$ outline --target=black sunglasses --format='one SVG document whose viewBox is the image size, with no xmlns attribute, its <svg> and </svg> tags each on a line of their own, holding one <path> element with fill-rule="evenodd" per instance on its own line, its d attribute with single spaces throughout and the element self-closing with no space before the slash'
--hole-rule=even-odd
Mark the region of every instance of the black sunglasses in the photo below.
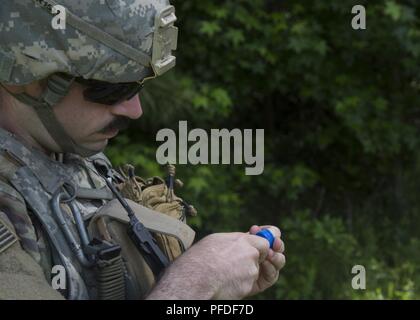
<svg viewBox="0 0 420 320">
<path fill-rule="evenodd" d="M 112 83 L 96 80 L 80 78 L 79 77 L 74 79 L 76 82 L 82 84 L 85 88 L 83 93 L 85 100 L 96 103 L 108 105 L 114 105 L 124 101 L 132 99 L 135 95 L 139 93 L 144 85 L 136 82 L 128 83 Z"/>
</svg>

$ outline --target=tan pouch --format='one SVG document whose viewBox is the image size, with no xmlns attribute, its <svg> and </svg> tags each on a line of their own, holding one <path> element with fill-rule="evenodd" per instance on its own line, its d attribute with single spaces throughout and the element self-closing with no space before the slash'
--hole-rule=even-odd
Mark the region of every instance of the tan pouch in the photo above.
<svg viewBox="0 0 420 320">
<path fill-rule="evenodd" d="M 145 179 L 139 177 L 135 175 L 133 166 L 127 164 L 119 170 L 125 181 L 119 185 L 119 189 L 124 197 L 155 211 L 159 212 L 178 220 L 186 223 L 187 216 L 194 216 L 197 214 L 195 208 L 187 203 L 181 198 L 175 195 L 174 188 L 180 188 L 183 184 L 179 179 L 175 179 L 175 167 L 171 165 L 167 166 L 168 172 L 168 177 L 171 176 L 173 180 L 173 189 L 168 188 L 166 183 L 161 177 L 156 177 Z M 184 251 L 177 239 L 168 234 L 157 233 L 155 237 L 159 246 L 169 259 L 171 261 L 177 258 Z"/>
</svg>

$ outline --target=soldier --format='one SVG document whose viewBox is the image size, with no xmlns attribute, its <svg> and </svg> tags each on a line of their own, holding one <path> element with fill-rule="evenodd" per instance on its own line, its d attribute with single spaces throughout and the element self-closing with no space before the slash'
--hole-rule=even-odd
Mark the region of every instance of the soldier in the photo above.
<svg viewBox="0 0 420 320">
<path fill-rule="evenodd" d="M 0 291 L 1 299 L 240 299 L 265 290 L 277 281 L 280 269 L 285 265 L 284 248 L 279 229 L 273 226 L 253 227 L 246 233 L 239 232 L 212 234 L 193 245 L 194 232 L 185 223 L 187 214 L 194 214 L 194 208 L 174 194 L 174 186 L 179 185 L 172 166 L 166 180 L 157 177 L 145 180 L 136 176 L 131 166 L 125 166 L 119 171 L 114 169 L 102 152 L 110 139 L 126 126 L 127 120 L 140 118 L 142 111 L 138 95 L 145 81 L 163 74 L 176 64 L 172 51 L 176 48 L 177 34 L 174 9 L 167 0 L 60 0 L 3 0 L 0 5 Z M 58 3 L 65 8 L 66 28 L 58 31 L 52 28 L 52 9 Z M 269 229 L 275 238 L 271 249 L 267 240 L 254 235 L 262 229 Z"/>
</svg>

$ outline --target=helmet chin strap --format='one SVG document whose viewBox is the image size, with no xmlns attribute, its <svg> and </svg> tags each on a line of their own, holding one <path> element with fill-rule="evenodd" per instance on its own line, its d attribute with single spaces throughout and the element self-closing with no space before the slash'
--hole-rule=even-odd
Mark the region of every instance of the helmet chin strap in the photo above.
<svg viewBox="0 0 420 320">
<path fill-rule="evenodd" d="M 33 107 L 44 126 L 63 153 L 73 153 L 78 154 L 84 157 L 88 157 L 98 153 L 98 151 L 88 149 L 78 145 L 74 141 L 67 133 L 62 125 L 56 117 L 53 111 L 53 106 L 60 102 L 68 93 L 75 77 L 63 74 L 53 74 L 48 78 L 47 87 L 42 94 L 40 98 L 35 98 L 25 93 L 14 94 L 5 88 L 7 92 L 21 102 L 25 104 Z"/>
</svg>

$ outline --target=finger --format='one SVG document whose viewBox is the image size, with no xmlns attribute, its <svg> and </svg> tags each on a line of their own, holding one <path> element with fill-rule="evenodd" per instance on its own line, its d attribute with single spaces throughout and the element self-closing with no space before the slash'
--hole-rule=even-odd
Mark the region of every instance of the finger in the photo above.
<svg viewBox="0 0 420 320">
<path fill-rule="evenodd" d="M 254 284 L 252 291 L 253 293 L 257 293 L 265 290 L 271 286 L 278 280 L 279 272 L 273 265 L 273 264 L 268 261 L 264 261 L 260 266 L 260 273 L 259 277 L 255 283 Z"/>
<path fill-rule="evenodd" d="M 281 237 L 281 232 L 279 228 L 271 225 L 266 225 L 262 226 L 258 226 L 262 229 L 267 229 L 271 231 L 274 236 L 274 237 L 279 238 Z"/>
<path fill-rule="evenodd" d="M 272 249 L 277 252 L 284 252 L 284 244 L 282 240 L 280 239 L 281 233 L 280 229 L 276 227 L 272 226 L 262 226 L 262 227 L 255 225 L 253 225 L 250 229 L 249 233 L 252 234 L 256 234 L 263 229 L 268 229 L 275 238 L 273 244 Z"/>
<path fill-rule="evenodd" d="M 274 255 L 270 257 L 268 257 L 267 261 L 271 263 L 277 270 L 281 270 L 285 265 L 286 264 L 286 260 L 285 255 L 284 255 L 281 253 L 274 253 Z"/>
<path fill-rule="evenodd" d="M 268 256 L 270 249 L 268 241 L 266 239 L 253 235 L 248 235 L 246 239 L 247 239 L 248 243 L 258 250 L 259 254 L 259 263 L 260 263 L 265 260 Z"/>
<path fill-rule="evenodd" d="M 285 247 L 284 243 L 280 238 L 276 238 L 273 245 L 273 250 L 276 252 L 284 253 Z"/>
<path fill-rule="evenodd" d="M 268 261 L 265 261 L 261 264 L 260 269 L 260 280 L 264 281 L 266 284 L 271 285 L 278 279 L 279 271 L 273 264 Z"/>
<path fill-rule="evenodd" d="M 255 234 L 262 230 L 262 228 L 256 225 L 254 225 L 250 228 L 249 233 L 251 234 Z"/>
<path fill-rule="evenodd" d="M 275 238 L 276 237 L 281 237 L 281 232 L 279 228 L 274 226 L 268 225 L 261 226 L 255 225 L 254 225 L 250 228 L 249 233 L 251 234 L 255 234 L 262 230 L 263 229 L 267 229 L 271 231 Z"/>
</svg>

